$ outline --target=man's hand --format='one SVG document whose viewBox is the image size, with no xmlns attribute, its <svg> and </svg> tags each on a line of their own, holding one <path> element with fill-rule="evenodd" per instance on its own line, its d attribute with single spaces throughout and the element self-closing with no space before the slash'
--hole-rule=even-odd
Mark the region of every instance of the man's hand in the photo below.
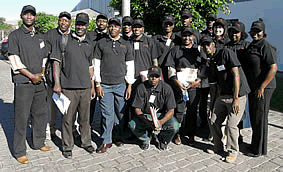
<svg viewBox="0 0 283 172">
<path fill-rule="evenodd" d="M 95 87 L 93 82 L 93 80 L 92 82 L 91 95 L 92 100 L 94 97 L 95 99 L 96 93 Z"/>
<path fill-rule="evenodd" d="M 239 107 L 239 98 L 234 98 L 233 101 L 232 105 L 233 113 L 235 113 L 237 116 L 240 112 Z"/>
<path fill-rule="evenodd" d="M 191 88 L 197 88 L 198 84 L 199 86 L 200 80 L 197 80 L 197 81 L 190 83 L 192 84 L 188 87 Z"/>
<path fill-rule="evenodd" d="M 130 96 L 131 96 L 132 86 L 133 85 L 129 84 L 126 90 L 125 96 L 125 100 L 129 100 Z"/>
<path fill-rule="evenodd" d="M 60 97 L 62 90 L 61 86 L 62 85 L 58 84 L 55 83 L 53 90 L 57 95 L 58 93 L 59 98 Z"/>
<path fill-rule="evenodd" d="M 184 87 L 183 85 L 179 80 L 175 80 L 176 83 L 179 88 L 183 91 L 188 89 L 190 87 Z"/>
<path fill-rule="evenodd" d="M 41 73 L 37 74 L 33 74 L 31 77 L 31 80 L 33 84 L 37 84 L 41 82 L 43 78 L 43 74 Z"/>
<path fill-rule="evenodd" d="M 99 87 L 96 87 L 96 95 L 101 98 L 105 97 L 104 96 L 104 91 L 102 87 L 101 86 L 97 86 Z"/>
<path fill-rule="evenodd" d="M 264 99 L 264 89 L 260 87 L 257 91 L 257 98 L 260 99 Z"/>
</svg>

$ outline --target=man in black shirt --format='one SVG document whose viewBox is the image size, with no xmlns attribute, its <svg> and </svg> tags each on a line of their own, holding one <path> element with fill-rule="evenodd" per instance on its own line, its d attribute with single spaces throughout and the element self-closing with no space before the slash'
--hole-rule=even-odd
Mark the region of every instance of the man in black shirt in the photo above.
<svg viewBox="0 0 283 172">
<path fill-rule="evenodd" d="M 71 17 L 71 16 L 68 12 L 64 11 L 59 14 L 58 21 L 58 27 L 54 29 L 49 30 L 45 35 L 48 43 L 50 44 L 51 48 L 51 53 L 49 56 L 48 62 L 50 66 L 50 70 L 47 72 L 51 72 L 51 74 L 46 73 L 48 88 L 48 98 L 49 108 L 50 118 L 51 118 L 49 123 L 50 131 L 51 138 L 54 138 L 56 129 L 55 128 L 57 120 L 58 114 L 58 109 L 56 105 L 52 99 L 53 89 L 54 83 L 52 82 L 54 80 L 47 77 L 52 77 L 53 79 L 53 74 L 52 69 L 53 61 L 49 58 L 52 58 L 52 48 L 54 48 L 55 50 L 56 45 L 56 41 L 60 42 L 71 32 L 70 27 L 72 22 Z M 47 133 L 49 132 L 48 130 Z"/>
<path fill-rule="evenodd" d="M 87 37 L 91 42 L 92 40 L 93 45 L 95 45 L 97 41 L 103 38 L 108 36 L 107 25 L 108 27 L 108 18 L 106 14 L 100 13 L 102 14 L 97 15 L 96 19 L 96 23 L 97 27 L 96 29 L 92 31 L 87 33 Z"/>
<path fill-rule="evenodd" d="M 158 53 L 158 63 L 162 70 L 163 77 L 166 82 L 168 82 L 168 71 L 166 66 L 165 68 L 165 62 L 166 64 L 168 54 L 171 49 L 172 48 L 176 46 L 181 44 L 181 40 L 180 37 L 176 36 L 176 33 L 174 32 L 173 31 L 175 24 L 175 19 L 173 16 L 169 15 L 168 16 L 164 16 L 162 23 L 163 33 L 157 35 L 152 38 L 156 41 L 156 45 Z"/>
<path fill-rule="evenodd" d="M 161 130 L 158 136 L 159 144 L 159 149 L 166 150 L 169 143 L 178 130 L 180 126 L 174 116 L 174 109 L 176 106 L 174 98 L 173 92 L 170 86 L 163 81 L 160 80 L 161 68 L 153 66 L 148 69 L 148 76 L 149 80 L 142 83 L 138 86 L 135 95 L 132 105 L 133 108 L 135 108 L 135 114 L 132 119 L 129 123 L 129 126 L 132 131 L 138 138 L 141 143 L 140 146 L 143 151 L 149 149 L 150 141 L 150 135 L 153 130 Z M 155 124 L 153 124 L 154 118 L 149 114 L 156 113 L 157 119 L 158 119 Z M 159 109 L 154 112 L 153 113 L 154 109 Z"/>
<path fill-rule="evenodd" d="M 81 139 L 81 147 L 85 149 L 88 153 L 93 153 L 94 149 L 91 144 L 91 134 L 89 122 L 90 104 L 91 96 L 94 95 L 94 84 L 92 79 L 93 75 L 93 67 L 92 63 L 93 53 L 93 47 L 90 40 L 86 39 L 86 35 L 88 27 L 89 19 L 88 15 L 85 13 L 80 13 L 76 15 L 75 31 L 68 38 L 66 45 L 64 54 L 62 54 L 60 40 L 57 41 L 58 48 L 56 46 L 55 54 L 52 58 L 54 61 L 54 91 L 60 96 L 61 92 L 69 98 L 71 102 L 67 111 L 63 116 L 62 121 L 62 145 L 63 149 L 62 153 L 65 158 L 72 158 L 72 151 L 74 144 L 73 136 L 72 132 L 73 120 L 74 116 L 78 111 Z"/>
<path fill-rule="evenodd" d="M 121 28 L 121 24 L 119 19 L 113 18 L 109 20 L 109 37 L 102 39 L 98 41 L 94 51 L 95 65 L 95 72 L 96 92 L 99 99 L 99 106 L 101 110 L 102 116 L 102 122 L 103 130 L 102 137 L 103 141 L 101 145 L 97 148 L 96 153 L 103 153 L 112 146 L 112 142 L 116 144 L 116 146 L 122 146 L 124 142 L 121 142 L 122 137 L 122 133 L 121 133 L 124 120 L 123 116 L 124 114 L 124 108 L 125 100 L 129 99 L 131 95 L 132 85 L 134 82 L 134 59 L 131 47 L 129 43 L 120 37 Z"/>
<path fill-rule="evenodd" d="M 24 24 L 20 28 L 12 32 L 9 36 L 8 54 L 12 69 L 12 80 L 14 84 L 14 103 L 15 101 L 14 110 L 14 128 L 13 149 L 14 155 L 18 162 L 23 163 L 28 163 L 28 159 L 26 156 L 26 145 L 25 141 L 26 137 L 27 120 L 31 114 L 31 126 L 32 130 L 31 145 L 34 149 L 38 149 L 42 151 L 48 151 L 52 148 L 44 144 L 46 133 L 47 115 L 46 110 L 47 104 L 46 97 L 47 95 L 45 86 L 43 82 L 43 76 L 45 68 L 45 64 L 49 50 L 43 35 L 35 30 L 34 25 L 36 18 L 36 11 L 34 7 L 30 5 L 22 7 L 21 17 Z"/>
<path fill-rule="evenodd" d="M 132 27 L 133 21 L 132 17 L 128 16 L 124 16 L 126 17 L 123 17 L 122 22 L 122 33 L 123 39 L 131 41 L 133 37 Z"/>
<path fill-rule="evenodd" d="M 139 83 L 141 79 L 140 74 L 141 76 L 141 72 L 147 71 L 148 68 L 153 65 L 158 67 L 158 63 L 157 56 L 158 56 L 156 47 L 155 42 L 153 39 L 148 37 L 144 35 L 144 24 L 142 20 L 140 19 L 135 19 L 132 26 L 134 35 L 133 38 L 133 48 L 134 52 L 133 52 L 135 60 L 135 78 L 138 79 L 136 82 Z"/>
<path fill-rule="evenodd" d="M 245 108 L 246 101 L 246 97 L 250 90 L 245 76 L 238 60 L 235 53 L 227 48 L 221 49 L 216 48 L 215 44 L 211 38 L 205 35 L 201 40 L 201 44 L 205 52 L 211 59 L 210 66 L 209 81 L 211 85 L 211 106 L 210 111 L 213 112 L 209 114 L 209 121 L 210 127 L 214 142 L 214 149 L 207 149 L 208 153 L 213 153 L 218 152 L 223 150 L 222 135 L 221 127 L 223 122 L 227 117 L 227 122 L 226 126 L 225 131 L 227 138 L 227 143 L 226 147 L 228 152 L 228 156 L 226 158 L 226 162 L 230 163 L 235 161 L 237 157 L 239 149 L 238 140 L 239 132 L 237 126 L 241 119 Z M 216 91 L 217 85 L 220 89 L 220 96 L 216 98 Z"/>
</svg>

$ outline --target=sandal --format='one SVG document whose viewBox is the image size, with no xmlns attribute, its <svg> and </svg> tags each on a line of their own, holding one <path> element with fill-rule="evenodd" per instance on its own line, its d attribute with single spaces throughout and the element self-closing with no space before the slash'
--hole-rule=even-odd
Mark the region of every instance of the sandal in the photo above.
<svg viewBox="0 0 283 172">
<path fill-rule="evenodd" d="M 52 148 L 49 146 L 45 146 L 39 149 L 42 151 L 50 151 Z"/>
<path fill-rule="evenodd" d="M 28 157 L 27 159 L 26 155 L 25 155 L 21 157 L 16 159 L 19 163 L 26 164 L 29 162 Z"/>
<path fill-rule="evenodd" d="M 235 162 L 235 161 L 237 157 L 238 156 L 227 156 L 226 158 L 226 162 L 231 163 Z"/>
</svg>

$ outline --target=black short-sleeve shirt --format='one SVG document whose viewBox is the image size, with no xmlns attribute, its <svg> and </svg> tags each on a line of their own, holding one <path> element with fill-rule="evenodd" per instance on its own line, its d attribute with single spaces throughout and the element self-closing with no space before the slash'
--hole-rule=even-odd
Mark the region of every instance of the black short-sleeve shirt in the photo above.
<svg viewBox="0 0 283 172">
<path fill-rule="evenodd" d="M 246 59 L 244 64 L 243 62 L 244 69 L 250 86 L 253 91 L 260 87 L 261 84 L 263 83 L 267 76 L 270 68 L 270 65 L 278 63 L 277 62 L 277 57 L 276 53 L 274 49 L 270 43 L 264 39 L 262 39 L 258 41 L 252 41 L 248 48 Z M 276 83 L 275 76 L 270 83 L 265 87 L 267 88 L 276 88 Z"/>
<path fill-rule="evenodd" d="M 50 50 L 50 48 L 46 42 L 44 35 L 38 32 L 35 32 L 34 36 L 31 36 L 31 32 L 29 31 L 22 25 L 20 28 L 14 31 L 9 35 L 8 40 L 9 40 L 8 47 L 8 54 L 11 55 L 16 55 L 20 57 L 22 63 L 26 66 L 27 70 L 34 74 L 43 72 L 42 71 L 43 58 L 47 57 L 48 54 Z M 30 81 L 28 77 L 27 77 L 22 74 L 14 74 L 12 71 L 12 80 L 15 84 L 15 82 L 20 83 L 26 83 Z"/>
<path fill-rule="evenodd" d="M 146 37 L 144 34 L 141 39 L 136 41 L 137 40 L 133 40 L 133 50 L 135 61 L 135 78 L 138 77 L 140 72 L 143 71 L 148 70 L 149 67 L 153 65 L 153 59 L 157 59 L 158 55 L 158 53 L 156 47 L 155 42 L 152 38 Z M 135 44 L 138 43 L 138 48 L 139 49 L 135 48 Z"/>
<path fill-rule="evenodd" d="M 171 49 L 170 53 L 168 55 L 167 60 L 165 64 L 165 66 L 171 67 L 175 68 L 178 73 L 181 69 L 182 68 L 187 68 L 198 69 L 201 63 L 201 57 L 200 53 L 197 48 L 186 48 L 186 47 L 182 45 L 183 46 L 177 46 Z"/>
<path fill-rule="evenodd" d="M 98 41 L 95 48 L 94 54 L 94 58 L 101 60 L 100 69 L 101 83 L 113 85 L 114 84 L 120 84 L 125 82 L 126 68 L 126 61 L 130 61 L 134 59 L 131 46 L 127 41 L 121 38 L 119 40 L 115 41 L 114 41 L 108 37 L 109 38 L 104 38 Z"/>
<path fill-rule="evenodd" d="M 132 105 L 132 107 L 141 109 L 143 113 L 149 114 L 150 112 L 150 104 L 149 100 L 151 95 L 155 95 L 155 99 L 153 104 L 158 108 L 160 113 L 165 113 L 172 109 L 173 109 L 177 106 L 176 105 L 173 92 L 171 87 L 166 83 L 165 82 L 160 80 L 157 87 L 155 88 L 154 88 L 150 86 L 148 81 L 146 81 L 140 84 L 137 88 Z"/>
<path fill-rule="evenodd" d="M 229 49 L 225 48 L 223 49 L 217 49 L 215 54 L 211 59 L 210 68 L 210 72 L 208 76 L 210 78 L 208 78 L 210 83 L 214 83 L 216 82 L 220 87 L 220 95 L 233 95 L 234 91 L 234 81 L 232 72 L 232 68 L 237 67 L 238 67 L 240 78 L 240 85 L 239 96 L 243 96 L 248 94 L 250 91 L 246 78 L 239 62 L 235 53 Z"/>
<path fill-rule="evenodd" d="M 54 52 L 51 53 L 54 54 L 51 59 L 61 62 L 61 73 L 60 75 L 61 87 L 67 89 L 80 89 L 91 88 L 91 80 L 89 71 L 89 67 L 92 66 L 93 52 L 93 47 L 91 43 L 88 39 L 86 39 L 81 42 L 79 42 L 77 38 L 73 37 L 73 35 L 69 33 L 64 57 L 62 57 L 62 48 L 60 47 L 61 43 L 57 42 L 62 40 L 58 39 L 57 41 L 56 45 Z"/>
<path fill-rule="evenodd" d="M 158 53 L 158 62 L 159 66 L 163 67 L 165 65 L 168 54 L 170 50 L 171 49 L 177 45 L 181 45 L 182 41 L 180 37 L 176 36 L 176 33 L 172 33 L 171 38 L 170 36 L 171 41 L 168 40 L 170 39 L 166 37 L 162 34 L 155 35 L 153 38 L 155 40 Z"/>
</svg>

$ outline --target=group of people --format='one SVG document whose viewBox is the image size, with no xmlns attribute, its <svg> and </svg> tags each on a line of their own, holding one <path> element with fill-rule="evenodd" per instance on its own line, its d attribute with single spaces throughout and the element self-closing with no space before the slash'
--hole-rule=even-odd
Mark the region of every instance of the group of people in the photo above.
<svg viewBox="0 0 283 172">
<path fill-rule="evenodd" d="M 56 126 L 58 110 L 51 97 L 55 93 L 60 97 L 63 93 L 71 102 L 66 112 L 62 113 L 62 155 L 66 158 L 71 158 L 74 145 L 75 120 L 79 122 L 80 146 L 88 152 L 104 153 L 114 144 L 119 147 L 124 145 L 125 137 L 135 136 L 141 149 L 145 150 L 149 149 L 151 140 L 155 137 L 159 150 L 166 150 L 168 145 L 172 141 L 178 145 L 182 142 L 182 137 L 188 136 L 188 143 L 192 146 L 195 142 L 198 113 L 201 120 L 200 127 L 208 126 L 214 143 L 213 148 L 206 149 L 208 153 L 227 152 L 226 162 L 235 162 L 239 149 L 239 124 L 243 119 L 248 96 L 250 118 L 253 132 L 250 156 L 259 156 L 267 154 L 267 120 L 271 96 L 276 86 L 274 77 L 277 70 L 277 57 L 275 48 L 265 40 L 266 35 L 264 22 L 260 19 L 252 24 L 250 32 L 253 42 L 244 41 L 248 36 L 245 30 L 245 25 L 237 20 L 229 21 L 221 18 L 217 18 L 215 14 L 207 14 L 207 29 L 200 33 L 191 27 L 192 15 L 189 10 L 184 10 L 181 15 L 182 19 L 182 30 L 174 33 L 175 18 L 169 15 L 162 18 L 162 33 L 149 37 L 144 34 L 145 28 L 144 21 L 127 16 L 123 17 L 122 22 L 116 18 L 109 18 L 104 14 L 99 14 L 96 18 L 96 29 L 88 33 L 89 19 L 88 13 L 77 13 L 75 20 L 75 30 L 71 31 L 72 18 L 70 13 L 64 11 L 59 14 L 57 28 L 49 30 L 45 35 L 35 31 L 36 10 L 32 5 L 23 6 L 21 14 L 23 25 L 9 35 L 9 45 L 8 52 L 11 65 L 15 96 L 15 124 L 13 146 L 13 153 L 18 162 L 27 163 L 25 138 L 26 134 L 26 124 L 30 114 L 32 137 L 32 148 L 47 152 L 52 148 L 45 145 L 46 127 L 49 121 L 51 139 L 56 136 Z M 91 142 L 91 129 L 94 113 L 101 113 L 101 143 L 95 150 Z M 223 142 L 222 124 L 227 119 L 224 134 L 228 140 Z M 211 100 L 208 112 L 208 98 L 209 92 Z"/>
</svg>

